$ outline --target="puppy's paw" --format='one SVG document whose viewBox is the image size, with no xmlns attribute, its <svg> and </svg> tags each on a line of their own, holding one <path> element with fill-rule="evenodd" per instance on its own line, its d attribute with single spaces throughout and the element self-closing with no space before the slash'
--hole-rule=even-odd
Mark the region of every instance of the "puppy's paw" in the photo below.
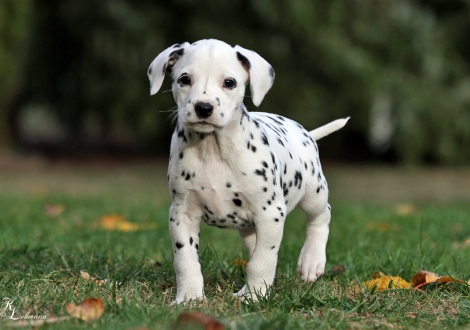
<svg viewBox="0 0 470 330">
<path fill-rule="evenodd" d="M 174 306 L 179 304 L 186 305 L 196 304 L 202 302 L 205 298 L 205 297 L 203 292 L 199 290 L 190 290 L 192 291 L 178 292 L 177 293 L 176 300 L 171 303 L 170 306 Z"/>
<path fill-rule="evenodd" d="M 258 301 L 258 297 L 256 294 L 252 294 L 247 288 L 245 284 L 238 292 L 233 294 L 234 297 L 239 297 L 242 302 L 246 303 L 251 301 L 254 302 Z"/>
<path fill-rule="evenodd" d="M 302 249 L 297 266 L 297 270 L 300 277 L 304 282 L 315 282 L 324 272 L 326 261 L 326 257 L 325 253 L 315 253 L 311 252 L 309 253 Z"/>
</svg>

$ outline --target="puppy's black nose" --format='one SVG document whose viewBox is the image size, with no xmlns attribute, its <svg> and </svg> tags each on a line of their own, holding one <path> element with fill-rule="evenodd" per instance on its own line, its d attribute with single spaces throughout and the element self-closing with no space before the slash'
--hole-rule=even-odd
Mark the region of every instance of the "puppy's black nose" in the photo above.
<svg viewBox="0 0 470 330">
<path fill-rule="evenodd" d="M 207 118 L 211 115 L 213 110 L 213 106 L 210 103 L 198 102 L 195 105 L 195 111 L 198 117 L 201 118 Z"/>
</svg>

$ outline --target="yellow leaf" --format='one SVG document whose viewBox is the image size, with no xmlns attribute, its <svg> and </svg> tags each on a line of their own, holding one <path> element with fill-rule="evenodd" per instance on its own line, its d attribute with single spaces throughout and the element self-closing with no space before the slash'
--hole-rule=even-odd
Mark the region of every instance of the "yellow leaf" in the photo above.
<svg viewBox="0 0 470 330">
<path fill-rule="evenodd" d="M 238 258 L 234 260 L 234 265 L 237 266 L 245 268 L 247 267 L 248 261 L 241 259 Z"/>
<path fill-rule="evenodd" d="M 72 317 L 81 319 L 85 321 L 95 320 L 100 318 L 104 312 L 104 305 L 102 300 L 97 298 L 86 298 L 82 303 L 78 305 L 71 303 L 66 306 L 67 313 Z"/>
<path fill-rule="evenodd" d="M 99 227 L 103 229 L 112 231 L 117 230 L 115 231 L 130 232 L 139 230 L 150 229 L 156 229 L 156 223 L 145 224 L 141 225 L 130 222 L 125 219 L 125 217 L 119 214 L 109 214 L 101 217 L 98 222 Z"/>
<path fill-rule="evenodd" d="M 108 214 L 110 215 L 105 215 L 101 217 L 99 221 L 101 228 L 112 231 L 114 230 L 126 232 L 135 231 L 140 229 L 139 225 L 130 222 L 125 219 L 122 215 L 116 214 Z"/>
<path fill-rule="evenodd" d="M 101 286 L 107 283 L 107 280 L 99 280 L 94 277 L 93 277 L 88 273 L 84 271 L 81 270 L 80 273 L 82 279 L 88 282 L 93 282 L 99 286 Z"/>
<path fill-rule="evenodd" d="M 396 276 L 392 276 L 384 275 L 385 276 L 378 277 L 372 280 L 368 281 L 362 283 L 362 286 L 366 288 L 371 289 L 375 288 L 376 291 L 382 291 L 390 289 L 407 289 L 411 288 L 411 284 L 406 281 L 400 277 Z M 355 286 L 355 290 L 357 293 L 360 289 L 359 286 Z"/>
</svg>

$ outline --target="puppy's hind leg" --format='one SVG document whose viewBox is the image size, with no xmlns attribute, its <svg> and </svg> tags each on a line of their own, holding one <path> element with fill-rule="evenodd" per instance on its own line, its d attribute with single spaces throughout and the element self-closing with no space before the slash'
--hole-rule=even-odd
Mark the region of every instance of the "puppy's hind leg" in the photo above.
<svg viewBox="0 0 470 330">
<path fill-rule="evenodd" d="M 326 248 L 329 232 L 329 228 L 331 216 L 330 206 L 327 202 L 328 192 L 326 187 L 317 193 L 314 189 L 308 189 L 305 196 L 299 204 L 300 208 L 306 213 L 307 222 L 306 229 L 306 239 L 300 253 L 297 268 L 300 278 L 304 281 L 313 282 L 324 273 L 326 258 Z"/>
</svg>

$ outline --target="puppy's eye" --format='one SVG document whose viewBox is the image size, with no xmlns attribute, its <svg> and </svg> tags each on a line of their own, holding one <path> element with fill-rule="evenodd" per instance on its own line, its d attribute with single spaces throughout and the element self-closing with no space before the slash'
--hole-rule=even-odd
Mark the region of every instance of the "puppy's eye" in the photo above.
<svg viewBox="0 0 470 330">
<path fill-rule="evenodd" d="M 232 89 L 236 87 L 237 85 L 237 83 L 235 79 L 232 78 L 228 78 L 224 80 L 223 87 L 225 88 Z"/>
<path fill-rule="evenodd" d="M 178 83 L 182 86 L 192 85 L 191 84 L 191 79 L 188 75 L 184 74 L 178 79 Z"/>
</svg>

